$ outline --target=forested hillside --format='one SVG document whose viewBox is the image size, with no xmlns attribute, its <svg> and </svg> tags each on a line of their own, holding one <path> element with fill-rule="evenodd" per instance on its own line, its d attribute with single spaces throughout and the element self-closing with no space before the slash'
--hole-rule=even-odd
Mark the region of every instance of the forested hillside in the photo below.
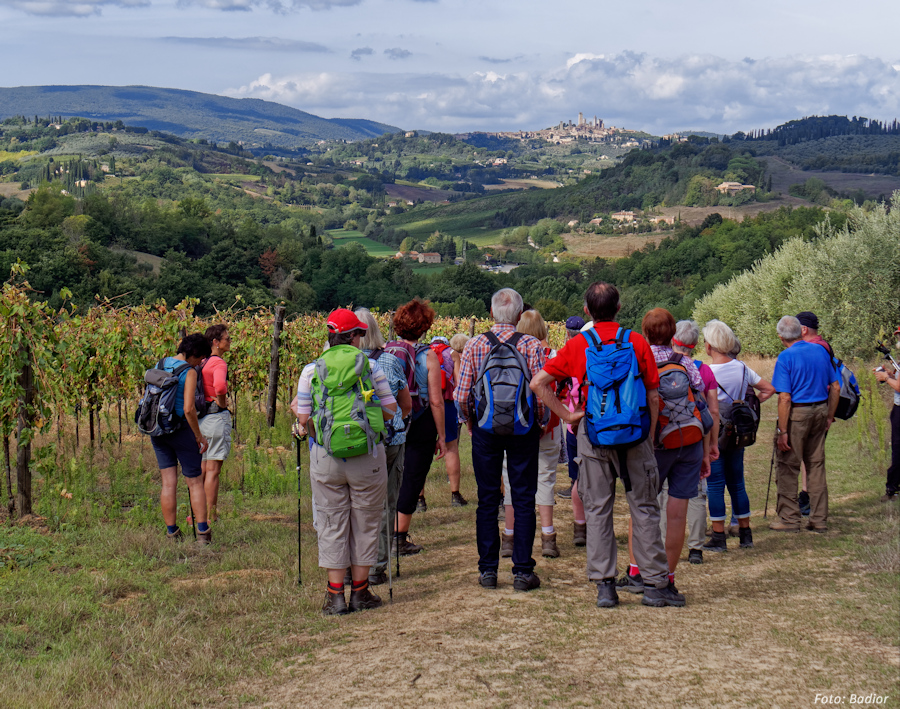
<svg viewBox="0 0 900 709">
<path fill-rule="evenodd" d="M 237 99 L 185 90 L 138 86 L 113 87 L 109 86 L 35 86 L 31 87 L 0 88 L 0 119 L 19 115 L 42 116 L 85 117 L 95 121 L 110 122 L 121 121 L 130 125 L 166 132 L 186 138 L 203 138 L 208 140 L 244 142 L 248 147 L 275 146 L 285 148 L 308 146 L 319 140 L 358 140 L 400 130 L 396 127 L 360 119 L 326 119 L 276 103 L 257 99 Z"/>
</svg>

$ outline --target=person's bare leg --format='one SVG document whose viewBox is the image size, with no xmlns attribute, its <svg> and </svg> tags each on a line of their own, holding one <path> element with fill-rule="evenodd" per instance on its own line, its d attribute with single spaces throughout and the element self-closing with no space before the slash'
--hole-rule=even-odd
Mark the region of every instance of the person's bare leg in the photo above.
<svg viewBox="0 0 900 709">
<path fill-rule="evenodd" d="M 371 567 L 367 566 L 351 565 L 351 575 L 353 582 L 358 584 L 364 581 L 367 581 Z"/>
<path fill-rule="evenodd" d="M 201 476 L 193 478 L 185 478 L 186 480 L 190 496 L 190 500 L 195 523 L 207 523 L 207 508 L 206 497 Z"/>
<path fill-rule="evenodd" d="M 686 519 L 689 500 L 676 498 L 669 496 L 666 508 L 667 522 L 665 545 L 670 573 L 674 573 L 677 566 L 684 543 L 686 530 Z"/>
<path fill-rule="evenodd" d="M 217 521 L 217 501 L 219 489 L 220 475 L 224 461 L 216 460 L 208 460 L 203 463 L 205 469 L 203 477 L 209 518 L 210 523 Z"/>
<path fill-rule="evenodd" d="M 411 523 L 412 515 L 410 515 L 398 512 L 397 515 L 398 519 L 397 528 L 397 533 L 404 533 L 408 532 Z"/>
<path fill-rule="evenodd" d="M 167 526 L 177 526 L 177 502 L 176 498 L 177 482 L 177 467 L 170 467 L 172 468 L 161 469 L 162 485 L 160 495 L 160 502 L 164 521 Z"/>
<path fill-rule="evenodd" d="M 460 488 L 461 472 L 461 464 L 459 452 L 459 439 L 447 443 L 447 450 L 444 459 L 451 492 L 459 492 Z"/>
<path fill-rule="evenodd" d="M 711 524 L 713 532 L 720 533 L 724 533 L 725 529 L 725 521 L 712 521 Z M 749 517 L 747 522 L 749 526 Z"/>
<path fill-rule="evenodd" d="M 514 530 L 514 510 L 512 505 L 504 505 L 505 519 L 505 528 L 510 530 Z"/>
<path fill-rule="evenodd" d="M 343 584 L 347 569 L 326 569 L 329 583 L 335 586 L 342 586 Z M 358 567 L 350 567 L 352 569 Z"/>
<path fill-rule="evenodd" d="M 542 527 L 549 527 L 553 526 L 553 505 L 540 505 L 538 506 L 540 521 Z"/>
<path fill-rule="evenodd" d="M 573 484 L 571 497 L 573 516 L 575 521 L 585 521 L 585 516 L 584 507 L 581 499 L 578 494 L 577 483 L 577 479 Z"/>
</svg>

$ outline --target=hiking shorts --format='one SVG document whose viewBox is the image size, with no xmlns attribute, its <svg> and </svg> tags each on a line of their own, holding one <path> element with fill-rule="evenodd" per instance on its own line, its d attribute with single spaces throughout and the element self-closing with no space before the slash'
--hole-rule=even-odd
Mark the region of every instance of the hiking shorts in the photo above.
<svg viewBox="0 0 900 709">
<path fill-rule="evenodd" d="M 675 449 L 658 449 L 654 451 L 659 471 L 659 481 L 660 491 L 664 481 L 668 481 L 668 494 L 671 498 L 688 500 L 697 496 L 700 479 L 700 469 L 703 458 L 703 443 L 701 441 L 684 447 Z"/>
<path fill-rule="evenodd" d="M 454 401 L 444 400 L 445 416 L 445 432 L 446 442 L 449 443 L 459 438 L 460 429 L 456 405 Z"/>
<path fill-rule="evenodd" d="M 157 459 L 159 470 L 176 467 L 180 462 L 182 475 L 187 478 L 194 478 L 201 475 L 201 455 L 193 433 L 189 426 L 185 425 L 171 434 L 151 437 L 151 442 Z"/>
<path fill-rule="evenodd" d="M 229 411 L 225 410 L 220 412 L 204 416 L 199 422 L 201 433 L 207 438 L 209 445 L 207 451 L 202 454 L 202 460 L 223 461 L 228 458 L 231 447 L 232 417 Z"/>
</svg>

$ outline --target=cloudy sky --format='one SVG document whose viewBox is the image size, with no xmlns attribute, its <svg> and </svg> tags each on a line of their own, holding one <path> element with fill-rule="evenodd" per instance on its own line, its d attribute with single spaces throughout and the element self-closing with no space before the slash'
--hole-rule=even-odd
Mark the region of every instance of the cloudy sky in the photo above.
<svg viewBox="0 0 900 709">
<path fill-rule="evenodd" d="M 806 115 L 839 113 L 891 120 L 900 116 L 900 44 L 895 36 L 900 14 L 896 0 L 870 0 L 861 6 L 841 0 L 757 0 L 752 3 L 720 3 L 709 0 L 633 0 L 629 3 L 515 0 L 0 0 L 0 85 L 88 84 L 161 86 L 276 101 L 325 117 L 369 118 L 401 127 L 449 131 L 539 129 L 584 113 L 613 125 L 662 133 L 683 128 L 727 132 L 766 127 Z"/>
</svg>

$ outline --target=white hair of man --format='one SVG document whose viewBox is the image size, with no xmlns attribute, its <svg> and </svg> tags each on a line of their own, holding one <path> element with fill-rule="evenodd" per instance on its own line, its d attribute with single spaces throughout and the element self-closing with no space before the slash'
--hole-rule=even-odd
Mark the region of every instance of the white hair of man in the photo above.
<svg viewBox="0 0 900 709">
<path fill-rule="evenodd" d="M 728 354 L 734 350 L 736 338 L 731 328 L 721 320 L 709 320 L 703 330 L 703 336 L 705 341 L 713 349 L 722 354 Z"/>
<path fill-rule="evenodd" d="M 512 288 L 504 288 L 494 293 L 491 302 L 491 308 L 492 316 L 496 323 L 501 324 L 517 324 L 523 310 L 523 300 L 520 294 Z"/>
<path fill-rule="evenodd" d="M 802 327 L 798 319 L 794 316 L 786 315 L 780 319 L 776 327 L 776 331 L 779 337 L 786 342 L 794 342 L 802 337 Z"/>
<path fill-rule="evenodd" d="M 673 350 L 690 356 L 699 339 L 699 326 L 694 320 L 681 320 L 676 323 L 676 331 L 673 339 L 679 341 L 682 345 L 673 344 Z"/>
<path fill-rule="evenodd" d="M 368 329 L 364 332 L 360 344 L 360 349 L 365 350 L 373 351 L 384 347 L 385 341 L 383 337 L 378 324 L 373 314 L 366 308 L 358 308 L 353 312 L 362 322 L 368 325 Z"/>
</svg>

